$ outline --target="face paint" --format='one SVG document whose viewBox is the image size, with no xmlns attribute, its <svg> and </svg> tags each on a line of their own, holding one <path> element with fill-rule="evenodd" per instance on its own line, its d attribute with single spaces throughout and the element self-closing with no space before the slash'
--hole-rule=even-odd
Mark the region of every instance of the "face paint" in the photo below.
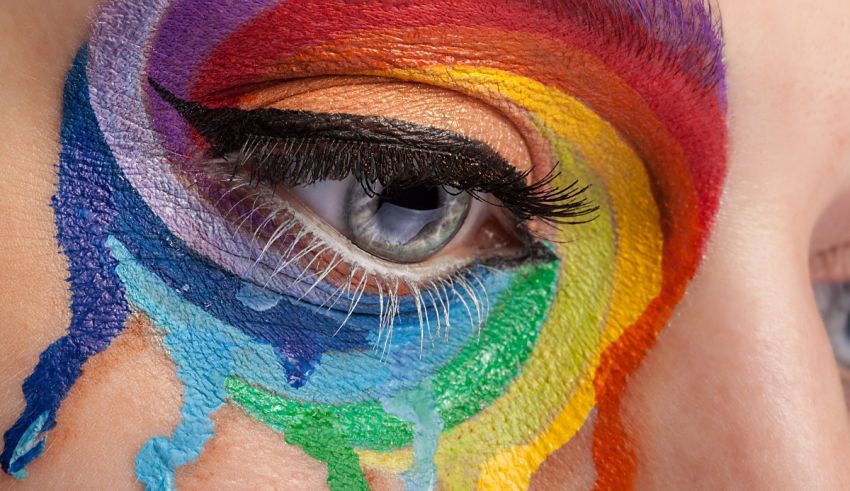
<svg viewBox="0 0 850 491">
<path fill-rule="evenodd" d="M 236 404 L 315 458 L 328 463 L 330 489 L 365 489 L 364 468 L 402 474 L 410 488 L 495 488 L 508 482 L 524 488 L 539 465 L 574 436 L 596 408 L 593 449 L 600 488 L 630 488 L 636 469 L 633 447 L 618 415 L 626 383 L 656 339 L 695 272 L 715 213 L 725 172 L 725 104 L 720 44 L 711 14 L 698 2 L 585 2 L 429 1 L 384 8 L 369 2 L 241 1 L 225 8 L 207 0 L 109 2 L 95 22 L 90 43 L 77 57 L 66 87 L 58 189 L 54 200 L 59 241 L 69 259 L 72 319 L 68 334 L 48 348 L 23 387 L 27 408 L 5 435 L 2 468 L 18 478 L 41 452 L 60 405 L 89 357 L 108 348 L 131 312 L 148 318 L 175 365 L 185 393 L 180 422 L 172 434 L 151 439 L 136 457 L 137 478 L 150 488 L 172 488 L 176 468 L 194 461 L 215 432 L 210 417 L 222 404 Z M 198 162 L 202 136 L 151 81 L 182 99 L 213 108 L 252 108 L 272 93 L 271 81 L 338 75 L 376 76 L 443 87 L 512 111 L 542 135 L 546 152 L 561 170 L 552 185 L 568 189 L 574 180 L 590 184 L 589 197 L 600 207 L 594 222 L 560 228 L 544 254 L 494 265 L 473 263 L 423 285 L 410 270 L 389 271 L 374 265 L 355 265 L 344 283 L 314 273 L 330 242 L 318 229 L 305 227 L 267 248 L 274 224 Z M 342 262 L 355 262 L 343 251 L 330 251 Z"/>
</svg>

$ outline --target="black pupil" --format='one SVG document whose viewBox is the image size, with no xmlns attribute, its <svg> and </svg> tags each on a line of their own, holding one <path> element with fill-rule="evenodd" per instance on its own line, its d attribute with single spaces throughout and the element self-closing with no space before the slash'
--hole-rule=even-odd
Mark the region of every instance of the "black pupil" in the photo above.
<svg viewBox="0 0 850 491">
<path fill-rule="evenodd" d="M 379 210 L 384 203 L 387 203 L 404 208 L 424 211 L 438 209 L 441 205 L 441 189 L 437 186 L 415 186 L 404 188 L 395 188 L 387 187 L 380 195 L 378 205 Z"/>
</svg>

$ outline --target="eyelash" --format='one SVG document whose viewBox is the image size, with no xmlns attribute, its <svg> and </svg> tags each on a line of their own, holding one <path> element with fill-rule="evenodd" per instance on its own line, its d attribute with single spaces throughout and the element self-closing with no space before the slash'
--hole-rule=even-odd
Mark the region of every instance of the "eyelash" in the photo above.
<svg viewBox="0 0 850 491">
<path fill-rule="evenodd" d="M 232 175 L 235 175 L 251 161 L 250 182 L 256 185 L 264 183 L 274 187 L 279 185 L 296 186 L 327 180 L 342 180 L 351 174 L 370 195 L 380 194 L 372 189 L 374 182 L 384 186 L 392 185 L 401 187 L 440 186 L 469 193 L 475 199 L 507 209 L 519 220 L 525 221 L 537 218 L 547 222 L 561 224 L 579 224 L 589 222 L 597 209 L 584 195 L 590 186 L 580 187 L 577 180 L 564 188 L 557 188 L 552 185 L 561 176 L 554 169 L 538 181 L 528 184 L 529 171 L 520 172 L 513 168 L 508 172 L 487 174 L 481 163 L 457 154 L 394 144 L 337 140 L 329 138 L 264 136 L 248 135 L 233 164 Z M 497 202 L 488 201 L 483 194 L 488 194 L 497 198 Z M 420 166 L 420 156 L 424 156 L 428 165 Z M 232 154 L 223 154 L 221 158 L 229 162 Z"/>
<path fill-rule="evenodd" d="M 234 175 L 251 159 L 258 163 L 251 170 L 253 182 L 293 186 L 331 179 L 340 180 L 352 174 L 367 191 L 375 183 L 407 186 L 416 185 L 448 186 L 468 193 L 482 201 L 482 194 L 490 194 L 499 201 L 493 204 L 506 208 L 520 221 L 538 219 L 555 224 L 579 224 L 591 221 L 597 209 L 585 195 L 590 186 L 581 187 L 576 180 L 564 188 L 553 186 L 560 176 L 555 165 L 552 171 L 536 182 L 528 183 L 530 171 L 520 172 L 484 143 L 469 139 L 449 131 L 374 117 L 345 114 L 326 114 L 301 111 L 268 109 L 246 110 L 231 108 L 212 109 L 179 98 L 150 78 L 150 85 L 205 138 L 215 156 L 221 158 L 234 153 L 239 155 L 233 170 Z"/>
<path fill-rule="evenodd" d="M 376 349 L 380 347 L 385 354 L 388 348 L 395 319 L 407 311 L 406 304 L 414 308 L 410 310 L 418 317 L 423 343 L 437 336 L 447 336 L 451 325 L 450 306 L 458 303 L 464 307 L 471 328 L 479 330 L 491 307 L 486 285 L 478 274 L 479 270 L 495 274 L 501 273 L 502 269 L 483 261 L 445 267 L 435 275 L 423 280 L 407 274 L 404 268 L 382 269 L 357 258 L 358 254 L 332 244 L 333 239 L 292 210 L 276 207 L 278 214 L 286 213 L 268 235 L 269 240 L 264 247 L 264 253 L 280 240 L 290 239 L 281 246 L 283 251 L 264 287 L 268 287 L 273 277 L 295 262 L 302 266 L 301 273 L 288 285 L 296 290 L 303 284 L 305 289 L 293 297 L 300 302 L 320 284 L 326 281 L 329 274 L 344 264 L 349 271 L 334 289 L 314 304 L 331 312 L 344 298 L 349 300 L 348 308 L 336 310 L 345 314 L 338 328 L 343 329 L 351 316 L 358 314 L 375 315 L 378 319 Z M 267 211 L 274 199 L 269 189 L 254 187 L 254 192 L 260 194 L 241 198 L 253 199 L 256 204 L 241 217 L 243 223 L 258 211 L 268 223 L 276 218 Z M 537 244 L 521 258 L 498 258 L 500 265 L 554 260 L 555 256 L 545 246 Z M 367 291 L 377 295 L 377 304 L 361 305 L 364 295 Z M 250 183 L 235 177 L 233 189 Z M 254 263 L 254 268 L 263 260 L 262 255 Z M 328 250 L 334 252 L 331 258 L 326 257 Z"/>
</svg>

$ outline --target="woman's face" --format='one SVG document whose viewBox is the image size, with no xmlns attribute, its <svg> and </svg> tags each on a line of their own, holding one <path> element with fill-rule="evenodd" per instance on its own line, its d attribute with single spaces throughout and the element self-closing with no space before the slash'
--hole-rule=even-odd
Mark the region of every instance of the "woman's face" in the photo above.
<svg viewBox="0 0 850 491">
<path fill-rule="evenodd" d="M 842 383 L 850 395 L 850 30 L 850 3 L 824 0 L 814 9 L 799 2 L 666 0 L 514 2 L 510 1 L 115 1 L 44 2 L 37 12 L 18 5 L 3 7 L 0 137 L 7 157 L 1 191 L 3 220 L 0 390 L 3 484 L 37 488 L 200 487 L 331 489 L 585 489 L 739 487 L 843 489 L 849 487 L 850 429 Z"/>
</svg>

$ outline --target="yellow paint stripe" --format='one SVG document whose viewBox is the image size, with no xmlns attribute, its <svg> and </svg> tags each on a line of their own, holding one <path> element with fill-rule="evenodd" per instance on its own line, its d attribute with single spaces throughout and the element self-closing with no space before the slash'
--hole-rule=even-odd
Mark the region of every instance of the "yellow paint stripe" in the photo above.
<svg viewBox="0 0 850 491">
<path fill-rule="evenodd" d="M 473 478 L 468 468 L 470 456 L 488 456 L 477 479 L 478 489 L 496 489 L 506 482 L 522 487 L 528 485 L 531 476 L 543 460 L 575 435 L 596 402 L 592 382 L 600 354 L 634 322 L 660 290 L 663 236 L 646 169 L 629 145 L 621 140 L 615 129 L 578 100 L 530 79 L 499 70 L 479 67 L 454 66 L 385 71 L 376 74 L 451 88 L 486 98 L 504 98 L 527 110 L 554 133 L 551 140 L 567 176 L 574 177 L 581 174 L 576 167 L 576 155 L 586 165 L 606 192 L 612 215 L 589 226 L 564 228 L 565 240 L 575 239 L 563 247 L 565 282 L 560 289 L 551 314 L 541 333 L 535 352 L 522 373 L 503 397 L 472 420 L 456 428 L 441 438 L 437 461 L 440 466 L 441 482 L 449 488 L 467 488 Z M 597 322 L 582 307 L 588 302 L 593 303 L 594 297 L 602 298 L 611 309 L 606 319 L 602 338 L 598 337 Z M 504 443 L 497 433 L 518 428 L 525 438 L 510 437 L 512 445 L 493 455 L 493 451 Z M 612 261 L 614 232 L 599 225 L 603 222 L 609 227 L 616 225 L 616 259 Z M 604 275 L 592 274 L 613 262 L 615 270 Z M 594 312 L 601 318 L 608 308 L 596 307 Z M 537 425 L 542 417 L 549 424 Z M 559 400 L 556 405 L 551 404 L 552 396 Z M 604 291 L 611 287 L 610 300 Z"/>
<path fill-rule="evenodd" d="M 402 449 L 396 450 L 389 452 L 380 452 L 368 450 L 355 450 L 359 457 L 361 465 L 373 468 L 382 471 L 397 474 L 407 471 L 413 463 L 413 450 L 409 447 Z"/>
</svg>

